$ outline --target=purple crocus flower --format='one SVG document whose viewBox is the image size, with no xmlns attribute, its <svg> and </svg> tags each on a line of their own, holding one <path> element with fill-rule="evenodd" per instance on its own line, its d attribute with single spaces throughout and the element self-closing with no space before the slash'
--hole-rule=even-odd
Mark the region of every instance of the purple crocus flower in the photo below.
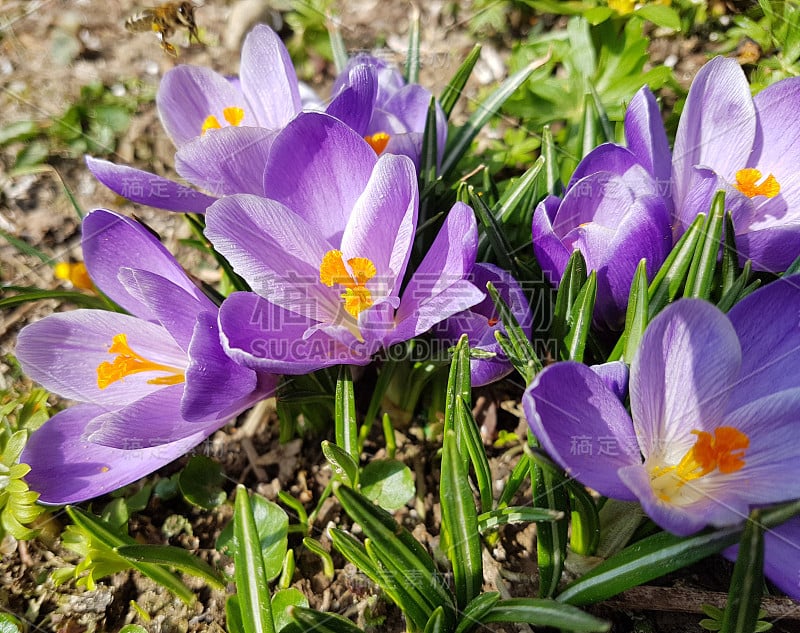
<svg viewBox="0 0 800 633">
<path fill-rule="evenodd" d="M 371 101 L 357 110 L 345 111 L 342 107 L 328 108 L 327 112 L 343 120 L 366 139 L 379 155 L 384 152 L 405 155 L 414 161 L 415 166 L 419 169 L 423 138 L 427 120 L 427 114 L 433 94 L 419 84 L 406 84 L 401 74 L 383 60 L 367 54 L 360 54 L 349 60 L 348 65 L 337 78 L 332 91 L 335 96 L 354 89 L 364 94 L 365 73 L 376 83 Z M 437 101 L 436 106 L 436 128 L 438 152 L 438 160 L 442 158 L 447 136 L 447 119 Z"/>
<path fill-rule="evenodd" d="M 405 274 L 416 229 L 418 209 L 417 175 L 411 160 L 404 156 L 376 153 L 362 137 L 338 119 L 322 113 L 302 113 L 275 138 L 264 174 L 265 197 L 239 195 L 222 198 L 208 209 L 206 235 L 255 292 L 235 292 L 224 301 L 220 311 L 220 324 L 225 351 L 238 362 L 267 371 L 296 374 L 339 363 L 366 364 L 378 349 L 419 335 L 440 321 L 479 302 L 484 295 L 465 278 L 474 264 L 477 246 L 477 226 L 471 209 L 462 203 L 454 205 L 432 247 L 400 296 L 400 286 Z"/>
<path fill-rule="evenodd" d="M 588 154 L 577 167 L 562 199 L 550 195 L 538 205 L 533 217 L 532 231 L 534 252 L 545 275 L 553 285 L 558 286 L 573 250 L 581 250 L 589 270 L 596 270 L 598 287 L 594 321 L 603 329 L 618 330 L 622 326 L 633 276 L 640 259 L 647 259 L 647 278 L 652 278 L 666 257 L 672 245 L 669 198 L 664 193 L 669 171 L 669 150 L 662 126 L 658 136 L 658 110 L 652 94 L 645 87 L 634 97 L 624 121 L 629 148 L 609 143 L 600 146 Z"/>
<path fill-rule="evenodd" d="M 16 353 L 25 372 L 52 392 L 80 403 L 59 413 L 32 435 L 20 459 L 32 467 L 26 479 L 47 504 L 71 503 L 103 494 L 136 480 L 185 453 L 245 409 L 269 395 L 276 387 L 276 377 L 239 366 L 226 356 L 219 342 L 216 307 L 190 280 L 167 250 L 140 224 L 107 210 L 94 210 L 83 220 L 83 247 L 86 266 L 95 283 L 131 315 L 92 309 L 53 314 L 24 328 L 19 335 Z"/>
<path fill-rule="evenodd" d="M 492 358 L 474 358 L 470 360 L 471 381 L 473 386 L 482 386 L 498 380 L 511 372 L 514 367 L 505 355 L 495 337 L 496 332 L 506 333 L 491 297 L 487 294 L 483 301 L 449 318 L 438 327 L 444 328 L 444 339 L 454 344 L 465 332 L 468 336 L 471 348 L 495 354 Z M 486 263 L 477 263 L 467 278 L 479 288 L 484 289 L 489 281 L 493 284 L 512 312 L 528 338 L 532 332 L 532 314 L 528 300 L 516 280 L 509 273 L 494 265 Z"/>
<path fill-rule="evenodd" d="M 735 60 L 717 57 L 703 67 L 692 83 L 678 127 L 673 155 L 673 190 L 676 213 L 676 233 L 681 234 L 698 214 L 708 212 L 714 193 L 718 190 L 726 191 L 726 208 L 731 212 L 741 261 L 752 260 L 753 269 L 777 272 L 785 270 L 800 253 L 800 173 L 797 168 L 800 158 L 800 78 L 789 78 L 769 86 L 753 98 L 743 71 Z"/>
<path fill-rule="evenodd" d="M 624 500 L 638 500 L 655 523 L 677 535 L 688 535 L 709 524 L 716 526 L 735 524 L 746 518 L 750 507 L 800 497 L 800 480 L 793 475 L 800 453 L 800 435 L 795 431 L 800 410 L 800 377 L 795 356 L 800 345 L 800 275 L 776 281 L 746 297 L 726 315 L 703 300 L 684 299 L 666 308 L 648 325 L 630 369 L 630 415 L 613 391 L 589 368 L 573 361 L 553 364 L 540 373 L 524 395 L 523 404 L 531 428 L 549 454 L 573 476 L 604 495 Z M 764 329 L 764 314 L 770 315 L 769 327 Z"/>
</svg>

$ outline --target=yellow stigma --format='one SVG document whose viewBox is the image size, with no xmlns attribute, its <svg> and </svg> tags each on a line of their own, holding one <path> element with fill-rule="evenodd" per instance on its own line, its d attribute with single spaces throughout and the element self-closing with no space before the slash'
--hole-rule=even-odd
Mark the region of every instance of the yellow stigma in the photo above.
<svg viewBox="0 0 800 633">
<path fill-rule="evenodd" d="M 759 196 L 764 196 L 768 198 L 772 198 L 780 193 L 780 186 L 776 178 L 770 173 L 762 183 L 757 184 L 762 177 L 761 172 L 757 169 L 751 168 L 747 168 L 736 171 L 736 182 L 735 187 L 747 197 L 752 198 Z"/>
<path fill-rule="evenodd" d="M 377 272 L 374 264 L 367 258 L 358 257 L 349 259 L 346 267 L 341 250 L 330 250 L 324 256 L 320 268 L 320 281 L 327 286 L 339 285 L 344 287 L 345 291 L 341 296 L 344 301 L 345 310 L 356 319 L 360 313 L 373 305 L 372 295 L 365 285 Z"/>
<path fill-rule="evenodd" d="M 750 443 L 747 435 L 734 427 L 723 426 L 714 430 L 714 435 L 705 431 L 693 430 L 692 434 L 697 436 L 696 442 L 686 453 L 678 464 L 674 466 L 657 467 L 651 470 L 651 483 L 658 497 L 664 501 L 670 502 L 673 498 L 686 483 L 700 478 L 716 470 L 723 474 L 730 474 L 739 470 L 745 465 L 744 455 Z"/>
<path fill-rule="evenodd" d="M 58 279 L 70 282 L 74 287 L 86 290 L 94 290 L 94 285 L 83 262 L 72 263 L 66 262 L 59 262 L 54 268 L 54 276 Z"/>
<path fill-rule="evenodd" d="M 166 385 L 172 385 L 184 382 L 185 378 L 183 370 L 153 362 L 139 355 L 130 348 L 127 342 L 127 337 L 123 332 L 114 336 L 112 344 L 108 349 L 108 353 L 117 355 L 112 362 L 102 362 L 97 368 L 97 380 L 98 388 L 105 389 L 111 384 L 132 374 L 151 371 L 165 372 L 169 375 L 157 377 L 147 381 L 149 384 Z"/>
<path fill-rule="evenodd" d="M 379 132 L 372 135 L 365 136 L 365 140 L 379 156 L 386 148 L 390 139 L 390 134 L 383 132 Z"/>
<path fill-rule="evenodd" d="M 244 118 L 245 112 L 243 108 L 232 106 L 223 108 L 223 117 L 228 124 L 232 126 L 239 126 Z M 216 116 L 212 115 L 208 115 L 204 121 L 201 130 L 201 135 L 206 133 L 209 129 L 218 129 L 222 127 Z"/>
</svg>

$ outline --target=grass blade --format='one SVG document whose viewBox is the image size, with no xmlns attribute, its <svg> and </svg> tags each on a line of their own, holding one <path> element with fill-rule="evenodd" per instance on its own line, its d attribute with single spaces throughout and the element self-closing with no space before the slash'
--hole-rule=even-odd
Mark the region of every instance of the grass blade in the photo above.
<svg viewBox="0 0 800 633">
<path fill-rule="evenodd" d="M 694 255 L 695 248 L 701 237 L 702 229 L 706 216 L 700 213 L 676 244 L 652 281 L 649 290 L 649 301 L 650 319 L 676 297 L 685 280 Z"/>
<path fill-rule="evenodd" d="M 335 402 L 335 433 L 336 445 L 345 452 L 357 463 L 359 458 L 358 439 L 358 429 L 356 416 L 352 374 L 349 365 L 341 365 L 336 385 Z"/>
<path fill-rule="evenodd" d="M 714 274 L 716 269 L 725 214 L 724 206 L 725 198 L 724 192 L 720 191 L 715 194 L 707 220 L 703 228 L 703 239 L 697 245 L 688 275 L 684 296 L 709 299 L 714 282 Z"/>
<path fill-rule="evenodd" d="M 753 510 L 746 524 L 740 543 L 729 591 L 727 604 L 723 616 L 721 633 L 748 633 L 755 630 L 758 621 L 762 595 L 764 555 L 764 537 L 763 528 L 760 523 L 760 510 Z"/>
<path fill-rule="evenodd" d="M 481 619 L 481 623 L 526 623 L 543 627 L 551 627 L 566 631 L 571 631 L 589 633 L 603 633 L 610 630 L 611 626 L 610 622 L 605 621 L 569 605 L 562 604 L 554 600 L 526 598 L 510 598 L 496 603 Z"/>
<path fill-rule="evenodd" d="M 116 547 L 115 551 L 128 560 L 138 562 L 172 567 L 180 571 L 202 579 L 212 586 L 217 589 L 224 589 L 226 584 L 219 572 L 206 562 L 183 548 L 167 545 L 140 545 L 127 545 Z"/>
<path fill-rule="evenodd" d="M 408 51 L 404 71 L 404 77 L 407 84 L 413 84 L 418 83 L 420 62 L 419 56 L 420 40 L 420 13 L 418 8 L 413 4 L 411 8 Z"/>
<path fill-rule="evenodd" d="M 466 58 L 443 91 L 439 99 L 439 103 L 448 119 L 469 78 L 479 58 L 481 49 L 480 45 L 476 44 Z"/>
<path fill-rule="evenodd" d="M 544 508 L 539 508 L 527 506 L 518 506 L 516 507 L 507 507 L 489 511 L 481 514 L 477 517 L 479 531 L 483 533 L 498 526 L 515 523 L 556 521 L 564 518 L 565 513 Z"/>
<path fill-rule="evenodd" d="M 481 502 L 481 511 L 485 512 L 491 510 L 493 501 L 491 471 L 488 458 L 486 454 L 478 427 L 467 405 L 462 398 L 456 398 L 456 432 L 461 441 L 460 452 L 466 449 L 475 474 L 475 478 Z"/>
<path fill-rule="evenodd" d="M 580 362 L 583 360 L 585 350 L 591 328 L 597 289 L 597 279 L 596 272 L 592 271 L 577 297 L 571 311 L 569 332 L 565 338 L 566 358 Z"/>
</svg>

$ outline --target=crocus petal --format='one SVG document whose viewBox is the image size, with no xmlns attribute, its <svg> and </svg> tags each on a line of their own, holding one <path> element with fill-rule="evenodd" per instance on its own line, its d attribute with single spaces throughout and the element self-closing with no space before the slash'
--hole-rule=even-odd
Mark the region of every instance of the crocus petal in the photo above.
<svg viewBox="0 0 800 633">
<path fill-rule="evenodd" d="M 426 331 L 436 323 L 477 303 L 485 297 L 482 292 L 464 280 L 474 264 L 477 251 L 477 226 L 473 211 L 465 204 L 457 202 L 449 212 L 443 226 L 426 255 L 405 289 L 396 316 L 397 328 L 392 337 L 392 341 L 405 340 Z"/>
<path fill-rule="evenodd" d="M 631 411 L 642 451 L 646 459 L 651 457 L 668 464 L 677 464 L 697 439 L 690 431 L 712 429 L 719 425 L 741 363 L 741 351 L 737 336 L 729 320 L 714 306 L 702 300 L 686 299 L 670 305 L 655 317 L 646 330 L 631 367 Z"/>
<path fill-rule="evenodd" d="M 629 372 L 627 364 L 622 361 L 614 361 L 591 366 L 591 368 L 601 379 L 605 383 L 606 387 L 614 393 L 620 401 L 624 401 L 626 397 L 628 389 Z"/>
<path fill-rule="evenodd" d="M 679 123 L 673 153 L 673 175 L 676 206 L 679 210 L 687 193 L 692 168 L 697 165 L 711 168 L 727 180 L 732 182 L 735 171 L 744 166 L 752 148 L 756 132 L 756 122 L 755 109 L 746 78 L 736 60 L 717 57 L 701 68 L 691 86 Z"/>
<path fill-rule="evenodd" d="M 49 390 L 69 399 L 113 406 L 123 406 L 164 387 L 147 381 L 164 374 L 149 372 L 134 373 L 110 384 L 103 390 L 98 387 L 98 367 L 101 363 L 114 361 L 114 355 L 107 352 L 115 335 L 124 333 L 131 349 L 149 360 L 181 371 L 186 365 L 186 356 L 167 332 L 160 326 L 126 315 L 99 310 L 77 310 L 50 315 L 23 328 L 18 335 L 16 354 L 26 374 Z"/>
<path fill-rule="evenodd" d="M 334 244 L 338 244 L 353 207 L 365 188 L 377 160 L 375 153 L 362 137 L 339 120 L 321 113 L 304 113 L 297 116 L 276 138 L 264 173 L 264 196 L 280 202 L 301 216 L 314 228 L 313 232 Z"/>
<path fill-rule="evenodd" d="M 409 157 L 413 163 L 416 170 L 419 170 L 422 150 L 423 133 L 415 132 L 408 132 L 406 133 L 395 133 L 390 135 L 390 139 L 383 153 Z"/>
<path fill-rule="evenodd" d="M 132 295 L 119 279 L 119 270 L 126 267 L 151 271 L 175 284 L 202 303 L 209 301 L 199 288 L 191 281 L 172 255 L 144 226 L 129 218 L 103 209 L 98 209 L 89 213 L 84 219 L 82 226 L 82 247 L 86 266 L 91 277 L 107 296 L 129 312 L 146 320 L 158 320 L 146 303 Z"/>
<path fill-rule="evenodd" d="M 670 197 L 671 165 L 671 155 L 668 141 L 657 103 L 653 94 L 648 86 L 644 86 L 636 94 L 631 101 L 626 111 L 624 126 L 627 146 L 651 175 L 657 184 L 659 192 L 666 198 Z"/>
<path fill-rule="evenodd" d="M 247 36 L 242 47 L 240 76 L 242 89 L 250 106 L 254 108 L 259 125 L 271 129 L 283 128 L 302 108 L 297 77 L 293 64 L 286 48 L 279 36 L 270 28 L 264 25 L 257 25 Z"/>
<path fill-rule="evenodd" d="M 219 320 L 222 343 L 226 353 L 237 362 L 251 368 L 268 372 L 293 375 L 302 374 L 338 364 L 368 364 L 371 354 L 360 352 L 356 346 L 345 346 L 321 330 L 315 330 L 310 336 L 306 334 L 315 322 L 295 313 L 287 311 L 253 293 L 237 292 L 231 294 L 220 307 Z"/>
<path fill-rule="evenodd" d="M 731 391 L 728 410 L 734 414 L 737 408 L 760 398 L 800 386 L 800 377 L 797 370 L 797 355 L 800 348 L 800 275 L 793 275 L 775 281 L 757 290 L 736 304 L 728 315 L 739 339 L 742 351 L 742 364 L 740 376 Z M 765 327 L 765 315 L 769 315 L 769 325 Z"/>
<path fill-rule="evenodd" d="M 395 290 L 395 283 L 402 279 L 410 254 L 416 227 L 418 204 L 418 189 L 416 172 L 411 161 L 404 157 L 387 155 L 380 158 L 363 193 L 354 206 L 341 241 L 341 249 L 346 259 L 353 257 L 366 257 L 374 263 L 377 271 L 376 278 L 386 287 L 384 295 L 392 294 Z"/>
<path fill-rule="evenodd" d="M 204 424 L 194 424 L 183 419 L 180 414 L 180 404 L 184 389 L 184 384 L 165 387 L 145 396 L 122 408 L 104 413 L 95 418 L 87 427 L 85 432 L 86 438 L 91 443 L 123 450 L 134 450 L 141 446 L 147 446 L 167 444 L 190 437 L 202 430 L 206 436 L 225 423 L 213 420 Z"/>
<path fill-rule="evenodd" d="M 800 574 L 797 573 L 800 568 L 800 517 L 796 517 L 765 533 L 764 556 L 764 573 L 779 589 L 796 601 L 800 600 Z M 735 556 L 735 550 L 731 557 L 726 549 L 725 556 L 733 560 Z"/>
<path fill-rule="evenodd" d="M 604 495 L 618 499 L 632 501 L 637 499 L 617 475 L 618 469 L 642 463 L 631 420 L 620 400 L 591 369 L 579 363 L 569 361 L 551 365 L 538 374 L 523 396 L 523 406 L 527 420 L 534 434 L 551 457 L 564 467 L 570 475 Z"/>
<path fill-rule="evenodd" d="M 631 150 L 612 143 L 605 143 L 600 145 L 587 154 L 579 163 L 570 179 L 567 190 L 573 189 L 579 181 L 586 177 L 600 172 L 614 174 L 623 174 L 635 166 L 640 165 L 639 159 Z M 577 193 L 582 197 L 588 197 L 602 195 L 608 182 L 606 175 L 606 181 L 602 181 L 597 185 L 590 187 L 585 183 Z"/>
<path fill-rule="evenodd" d="M 250 285 L 253 291 L 286 309 L 303 314 L 316 321 L 324 321 L 338 314 L 341 302 L 335 289 L 325 287 L 320 281 L 320 268 L 324 255 L 334 247 L 324 240 L 305 219 L 276 201 L 250 195 L 237 195 L 221 199 L 208 212 L 205 233 L 216 249 L 230 261 L 234 268 Z"/>
<path fill-rule="evenodd" d="M 350 68 L 346 73 L 347 79 L 325 110 L 326 113 L 342 121 L 362 136 L 366 135 L 373 111 L 377 92 L 377 81 L 374 68 L 367 64 L 359 64 Z"/>
<path fill-rule="evenodd" d="M 186 386 L 180 408 L 182 418 L 192 422 L 215 418 L 221 420 L 229 419 L 262 398 L 261 394 L 255 394 L 257 379 L 255 372 L 233 362 L 224 352 L 221 345 L 216 313 L 205 312 L 198 315 L 197 322 L 189 351 L 189 364 L 186 371 Z"/>
<path fill-rule="evenodd" d="M 243 108 L 245 115 L 241 125 L 257 125 L 257 119 L 248 110 L 245 98 L 238 88 L 222 76 L 208 68 L 194 66 L 180 65 L 166 73 L 161 81 L 156 97 L 156 102 L 160 118 L 163 126 L 177 147 L 196 137 L 201 135 L 204 123 L 209 115 L 214 115 L 220 123 L 224 121 L 223 110 L 230 107 Z"/>
<path fill-rule="evenodd" d="M 107 187 L 119 195 L 134 202 L 151 207 L 172 211 L 198 213 L 202 214 L 217 199 L 165 178 L 137 169 L 86 156 L 86 164 L 94 176 Z"/>
<path fill-rule="evenodd" d="M 785 271 L 800 254 L 800 218 L 799 220 L 789 223 L 782 223 L 773 227 L 757 230 L 753 230 L 737 236 L 736 246 L 740 253 L 740 266 L 747 260 L 751 260 L 753 269 L 776 274 Z"/>
<path fill-rule="evenodd" d="M 572 249 L 565 246 L 554 231 L 552 223 L 558 211 L 561 200 L 554 196 L 547 196 L 536 208 L 533 215 L 532 227 L 533 247 L 537 261 L 548 281 L 556 287 L 560 284 L 561 278 L 571 255 Z"/>
<path fill-rule="evenodd" d="M 153 272 L 128 268 L 121 268 L 119 274 L 119 280 L 133 297 L 147 305 L 155 321 L 161 325 L 184 351 L 188 351 L 194 328 L 197 314 L 205 310 L 216 310 L 214 304 L 206 298 L 199 299 L 163 277 Z"/>
<path fill-rule="evenodd" d="M 796 173 L 797 165 L 800 161 L 800 127 L 796 123 L 800 118 L 800 78 L 792 77 L 780 81 L 764 89 L 753 98 L 758 118 L 758 128 L 753 151 L 747 162 L 747 166 L 756 167 L 765 175 L 771 173 L 777 177 L 783 188 L 783 177 Z"/>
<path fill-rule="evenodd" d="M 247 127 L 227 127 L 216 130 L 210 130 L 205 134 L 185 143 L 178 150 L 175 157 L 176 171 L 188 181 L 218 196 L 246 193 L 263 195 L 263 174 L 270 148 L 277 133 L 263 128 Z"/>
<path fill-rule="evenodd" d="M 104 408 L 94 405 L 82 404 L 67 409 L 55 415 L 30 437 L 20 459 L 31 466 L 31 470 L 25 477 L 32 489 L 40 493 L 39 501 L 46 504 L 60 504 L 75 503 L 107 493 L 140 479 L 184 454 L 204 439 L 206 433 L 201 429 L 177 442 L 159 445 L 146 444 L 136 450 L 121 450 L 93 444 L 84 439 L 83 432 L 89 422 L 106 412 Z"/>
</svg>

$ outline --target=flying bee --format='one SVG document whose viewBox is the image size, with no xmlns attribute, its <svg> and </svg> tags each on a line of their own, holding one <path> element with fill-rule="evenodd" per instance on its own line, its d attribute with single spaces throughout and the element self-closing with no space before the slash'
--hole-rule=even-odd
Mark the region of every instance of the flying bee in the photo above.
<svg viewBox="0 0 800 633">
<path fill-rule="evenodd" d="M 200 44 L 197 26 L 194 15 L 196 7 L 193 2 L 183 1 L 181 2 L 169 2 L 157 7 L 146 8 L 128 18 L 125 23 L 125 28 L 131 32 L 139 32 L 152 31 L 158 34 L 162 49 L 171 56 L 177 57 L 178 53 L 174 45 L 167 41 L 180 27 L 188 28 L 190 45 L 193 37 Z"/>
</svg>

